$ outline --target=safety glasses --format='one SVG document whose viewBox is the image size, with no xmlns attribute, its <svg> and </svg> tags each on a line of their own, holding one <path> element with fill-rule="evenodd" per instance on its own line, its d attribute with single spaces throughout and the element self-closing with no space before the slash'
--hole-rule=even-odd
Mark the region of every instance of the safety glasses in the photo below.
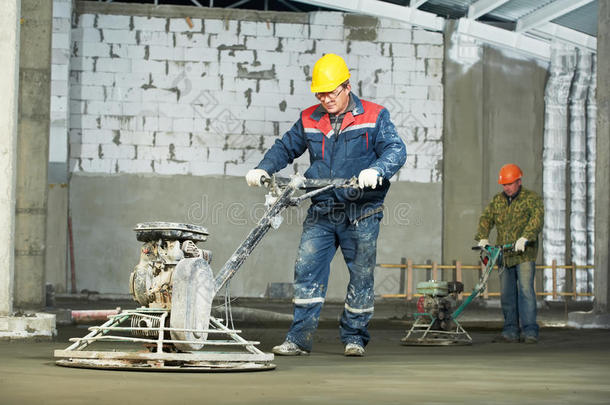
<svg viewBox="0 0 610 405">
<path fill-rule="evenodd" d="M 322 101 L 327 98 L 331 100 L 335 100 L 342 92 L 345 88 L 346 87 L 342 85 L 341 87 L 331 92 L 323 92 L 315 93 L 315 97 L 319 100 Z"/>
</svg>

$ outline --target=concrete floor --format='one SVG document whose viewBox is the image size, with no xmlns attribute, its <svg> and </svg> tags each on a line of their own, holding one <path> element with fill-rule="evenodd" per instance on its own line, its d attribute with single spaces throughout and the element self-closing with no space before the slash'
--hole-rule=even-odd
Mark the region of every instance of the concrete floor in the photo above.
<svg viewBox="0 0 610 405">
<path fill-rule="evenodd" d="M 53 350 L 66 348 L 68 337 L 85 336 L 85 327 L 62 327 L 55 342 L 0 342 L 0 404 L 115 404 L 119 403 L 172 404 L 212 403 L 217 404 L 325 404 L 415 403 L 436 404 L 454 403 L 489 404 L 608 404 L 610 400 L 610 330 L 576 330 L 549 328 L 541 330 L 541 342 L 537 345 L 490 343 L 497 331 L 486 330 L 470 331 L 475 341 L 474 346 L 458 347 L 405 347 L 397 344 L 404 333 L 403 325 L 389 324 L 372 328 L 373 339 L 364 358 L 344 358 L 336 329 L 325 328 L 318 331 L 314 351 L 309 357 L 275 357 L 276 370 L 250 373 L 170 373 L 90 370 L 54 366 Z M 261 348 L 266 351 L 282 340 L 286 329 L 236 325 L 243 329 L 245 338 L 262 341 Z"/>
</svg>

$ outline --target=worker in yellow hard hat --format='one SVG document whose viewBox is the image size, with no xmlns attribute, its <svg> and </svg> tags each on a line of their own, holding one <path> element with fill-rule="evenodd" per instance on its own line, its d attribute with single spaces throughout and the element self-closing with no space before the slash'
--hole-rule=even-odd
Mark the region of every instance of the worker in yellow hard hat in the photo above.
<svg viewBox="0 0 610 405">
<path fill-rule="evenodd" d="M 370 338 L 367 328 L 373 314 L 374 282 L 373 276 L 376 259 L 376 246 L 384 199 L 390 186 L 389 180 L 406 161 L 406 148 L 390 119 L 388 110 L 379 105 L 360 99 L 351 92 L 350 73 L 344 59 L 334 54 L 326 54 L 317 61 L 313 68 L 311 90 L 320 102 L 302 111 L 298 120 L 266 153 L 260 163 L 245 176 L 249 186 L 260 186 L 262 178 L 279 171 L 305 152 L 309 152 L 310 166 L 303 175 L 309 179 L 357 177 L 359 190 L 335 189 L 314 197 L 303 226 L 303 231 L 295 265 L 294 296 L 294 319 L 284 343 L 273 348 L 273 352 L 279 355 L 300 355 L 309 353 L 327 290 L 331 260 L 340 246 L 349 271 L 350 277 L 340 324 L 340 333 L 345 356 L 362 356 Z"/>
<path fill-rule="evenodd" d="M 505 321 L 502 334 L 495 338 L 495 342 L 514 342 L 537 343 L 539 330 L 536 320 L 536 295 L 534 287 L 535 267 L 538 245 L 538 234 L 542 231 L 544 216 L 543 200 L 538 194 L 522 186 L 523 173 L 516 164 L 506 164 L 499 171 L 498 182 L 504 191 L 495 195 L 480 217 L 478 229 L 475 239 L 479 241 L 479 246 L 484 247 L 489 244 L 488 237 L 493 226 L 497 231 L 496 245 L 514 244 L 513 251 L 505 251 L 500 272 L 501 292 L 501 304 Z"/>
</svg>

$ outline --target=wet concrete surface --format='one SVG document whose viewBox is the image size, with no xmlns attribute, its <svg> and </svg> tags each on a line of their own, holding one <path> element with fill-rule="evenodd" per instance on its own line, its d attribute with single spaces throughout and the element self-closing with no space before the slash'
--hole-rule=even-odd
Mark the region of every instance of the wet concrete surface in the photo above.
<svg viewBox="0 0 610 405">
<path fill-rule="evenodd" d="M 469 330 L 475 343 L 471 346 L 435 347 L 404 347 L 398 342 L 405 333 L 404 326 L 398 322 L 371 327 L 372 340 L 363 358 L 345 358 L 336 328 L 322 328 L 317 332 L 313 354 L 302 357 L 275 357 L 276 370 L 235 373 L 179 373 L 80 369 L 60 367 L 54 364 L 53 350 L 67 348 L 69 337 L 83 337 L 87 332 L 84 326 L 61 327 L 54 342 L 0 342 L 0 404 L 311 404 L 439 404 L 456 403 L 491 404 L 610 404 L 610 330 L 576 330 L 561 328 L 545 328 L 541 330 L 541 341 L 536 345 L 490 343 L 499 330 Z M 245 338 L 261 341 L 261 350 L 268 351 L 283 340 L 286 328 L 239 324 Z"/>
</svg>

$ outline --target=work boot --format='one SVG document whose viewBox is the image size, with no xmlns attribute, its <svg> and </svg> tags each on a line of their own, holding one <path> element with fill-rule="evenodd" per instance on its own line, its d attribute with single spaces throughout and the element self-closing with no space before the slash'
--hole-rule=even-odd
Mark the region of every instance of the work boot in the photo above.
<svg viewBox="0 0 610 405">
<path fill-rule="evenodd" d="M 522 341 L 526 344 L 537 344 L 538 342 L 538 338 L 534 336 L 525 336 L 524 340 Z"/>
<path fill-rule="evenodd" d="M 496 336 L 492 339 L 492 343 L 519 343 L 519 338 L 515 337 L 510 337 L 503 334 L 499 334 L 501 335 Z"/>
<path fill-rule="evenodd" d="M 272 348 L 272 353 L 283 356 L 289 356 L 308 355 L 309 353 L 308 351 L 301 349 L 298 345 L 290 341 L 286 341 L 279 345 Z"/>
<path fill-rule="evenodd" d="M 361 357 L 363 356 L 365 351 L 363 347 L 361 345 L 354 343 L 347 343 L 345 347 L 344 355 L 350 357 Z"/>
</svg>

